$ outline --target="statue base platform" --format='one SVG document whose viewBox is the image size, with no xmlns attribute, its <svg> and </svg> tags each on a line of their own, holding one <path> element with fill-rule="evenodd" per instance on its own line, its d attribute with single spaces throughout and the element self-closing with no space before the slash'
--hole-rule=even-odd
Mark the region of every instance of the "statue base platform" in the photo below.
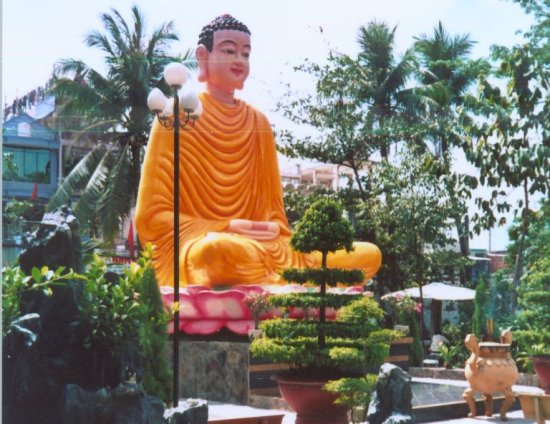
<svg viewBox="0 0 550 424">
<path fill-rule="evenodd" d="M 300 285 L 287 284 L 266 286 L 254 285 L 243 285 L 220 291 L 212 290 L 202 286 L 188 286 L 180 291 L 180 321 L 179 328 L 180 332 L 190 335 L 206 335 L 215 334 L 225 328 L 238 335 L 247 336 L 251 330 L 254 330 L 254 320 L 251 312 L 246 304 L 246 296 L 269 293 L 276 294 L 314 291 L 314 288 L 306 288 Z M 160 288 L 164 304 L 171 310 L 174 300 L 174 291 L 172 287 L 164 286 Z M 337 293 L 373 295 L 369 292 L 364 292 L 362 287 L 354 286 L 343 289 L 335 288 L 328 291 Z M 274 309 L 260 314 L 259 320 L 283 316 L 283 312 L 278 309 Z M 287 313 L 289 318 L 302 318 L 304 314 L 302 308 L 291 308 Z M 327 313 L 327 319 L 333 319 L 336 315 L 336 310 L 328 308 Z M 308 317 L 316 316 L 319 311 L 313 310 L 308 311 Z M 170 322 L 169 333 L 173 334 L 174 324 Z"/>
</svg>

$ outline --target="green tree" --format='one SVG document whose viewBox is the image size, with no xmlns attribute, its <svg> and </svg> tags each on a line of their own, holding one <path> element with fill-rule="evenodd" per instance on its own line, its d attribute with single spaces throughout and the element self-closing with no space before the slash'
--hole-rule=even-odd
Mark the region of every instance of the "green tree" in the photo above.
<svg viewBox="0 0 550 424">
<path fill-rule="evenodd" d="M 332 199 L 326 198 L 322 198 L 313 203 L 298 223 L 290 241 L 292 247 L 297 251 L 307 253 L 318 251 L 322 254 L 321 268 L 322 272 L 319 278 L 320 288 L 320 297 L 326 296 L 327 279 L 323 277 L 323 273 L 328 275 L 327 266 L 327 258 L 329 252 L 334 252 L 339 249 L 344 249 L 347 251 L 353 250 L 353 230 L 350 223 L 343 216 L 343 210 L 340 204 Z M 319 317 L 320 328 L 319 337 L 319 346 L 323 349 L 325 341 L 325 336 L 323 330 L 323 326 L 326 321 L 326 308 L 324 304 L 320 306 Z"/>
<path fill-rule="evenodd" d="M 423 285 L 432 273 L 436 272 L 435 266 L 444 267 L 450 263 L 441 264 L 434 261 L 434 252 L 449 250 L 453 240 L 447 235 L 453 212 L 453 205 L 439 177 L 429 170 L 434 161 L 430 153 L 419 156 L 403 149 L 396 164 L 383 163 L 373 169 L 370 178 L 374 184 L 382 188 L 384 192 L 392 193 L 391 203 L 384 196 L 363 204 L 357 220 L 358 238 L 363 238 L 372 233 L 384 255 L 383 265 L 377 276 L 377 289 L 382 295 L 385 289 L 398 290 L 415 284 Z"/>
<path fill-rule="evenodd" d="M 418 89 L 423 95 L 432 101 L 422 103 L 419 111 L 424 119 L 428 120 L 432 124 L 423 141 L 432 143 L 434 155 L 439 159 L 439 168 L 434 170 L 446 176 L 443 180 L 455 205 L 454 220 L 457 232 L 461 255 L 465 259 L 469 254 L 469 241 L 470 235 L 468 210 L 466 199 L 472 196 L 471 190 L 477 188 L 477 180 L 467 175 L 455 172 L 452 168 L 452 155 L 458 149 L 463 149 L 465 137 L 463 127 L 471 124 L 472 119 L 465 107 L 465 97 L 480 73 L 486 73 L 490 65 L 485 59 L 473 60 L 468 58 L 475 43 L 468 34 L 451 36 L 440 21 L 431 35 L 423 34 L 416 38 L 415 49 L 421 65 L 418 71 L 418 78 L 422 84 Z M 469 278 L 469 273 L 461 275 L 462 284 Z"/>
<path fill-rule="evenodd" d="M 391 29 L 384 23 L 371 22 L 366 26 L 360 27 L 358 41 L 362 50 L 355 58 L 344 54 L 330 54 L 326 65 L 322 66 L 308 61 L 295 69 L 311 74 L 316 80 L 316 94 L 299 97 L 291 91 L 278 106 L 290 121 L 301 126 L 308 125 L 311 129 L 305 136 L 289 130 L 279 131 L 279 137 L 282 142 L 282 152 L 289 157 L 307 158 L 343 166 L 352 170 L 360 199 L 367 200 L 375 195 L 362 179 L 361 174 L 370 164 L 375 153 L 379 152 L 387 160 L 391 143 L 411 138 L 410 134 L 416 130 L 408 119 L 407 107 L 415 98 L 414 90 L 405 87 L 413 69 L 411 51 L 407 51 L 400 60 L 395 59 L 394 46 L 395 28 Z"/>
<path fill-rule="evenodd" d="M 302 218 L 305 212 L 309 207 L 313 203 L 321 198 L 326 197 L 337 198 L 337 193 L 323 186 L 316 186 L 311 190 L 306 191 L 296 190 L 285 190 L 283 193 L 283 198 L 286 216 L 291 226 L 294 226 L 296 222 Z"/>
<path fill-rule="evenodd" d="M 379 145 L 381 157 L 386 160 L 389 155 L 390 142 L 398 142 L 402 132 L 410 121 L 408 119 L 409 106 L 417 102 L 418 98 L 414 95 L 415 91 L 405 86 L 414 69 L 413 50 L 407 50 L 399 60 L 396 59 L 394 49 L 394 40 L 397 27 L 391 29 L 384 23 L 373 21 L 364 26 L 360 26 L 358 40 L 361 50 L 354 66 L 361 68 L 361 85 L 358 95 L 361 100 L 366 103 L 368 110 L 366 114 L 367 127 L 372 130 L 380 129 L 377 145 Z"/>
<path fill-rule="evenodd" d="M 104 75 L 80 60 L 70 59 L 62 60 L 56 70 L 52 90 L 58 102 L 59 124 L 73 131 L 76 124 L 79 136 L 84 134 L 98 146 L 82 159 L 64 180 L 50 201 L 48 208 L 52 210 L 60 205 L 69 203 L 74 195 L 81 191 L 80 199 L 75 208 L 75 213 L 82 223 L 89 223 L 93 227 L 99 225 L 105 240 L 112 240 L 119 230 L 122 219 L 128 216 L 137 196 L 142 156 L 152 118 L 146 103 L 148 94 L 152 87 L 159 86 L 166 89 L 162 80 L 162 72 L 165 65 L 173 61 L 181 61 L 189 66 L 195 66 L 189 52 L 180 57 L 172 57 L 167 54 L 169 44 L 177 39 L 172 21 L 162 25 L 147 36 L 142 13 L 135 5 L 131 10 L 132 22 L 128 24 L 119 11 L 114 9 L 100 16 L 105 32 L 93 31 L 84 39 L 87 46 L 100 49 L 104 53 L 107 71 Z"/>
<path fill-rule="evenodd" d="M 482 277 L 478 283 L 476 290 L 474 301 L 474 311 L 472 321 L 472 332 L 480 339 L 484 332 L 487 319 L 486 311 L 488 299 L 488 289 L 485 277 Z"/>
<path fill-rule="evenodd" d="M 475 199 L 481 211 L 474 216 L 477 232 L 481 229 L 494 226 L 497 220 L 497 214 L 512 209 L 521 222 L 514 259 L 513 289 L 516 293 L 523 271 L 525 246 L 532 214 L 532 197 L 536 194 L 547 194 L 550 189 L 550 179 L 547 174 L 550 167 L 550 152 L 549 123 L 550 97 L 548 89 L 550 82 L 550 70 L 547 63 L 541 61 L 542 57 L 537 54 L 538 50 L 528 43 L 510 48 L 500 47 L 493 47 L 493 57 L 499 64 L 494 74 L 507 84 L 506 92 L 502 93 L 499 87 L 483 80 L 480 98 L 480 110 L 487 121 L 479 127 L 473 129 L 473 140 L 469 159 L 478 167 L 480 174 L 480 182 L 492 189 L 488 197 Z M 510 189 L 520 189 L 522 196 L 513 207 L 509 202 L 508 195 Z"/>
<path fill-rule="evenodd" d="M 154 270 L 150 261 L 150 255 L 153 250 L 148 249 L 146 254 L 140 259 L 144 272 L 138 280 L 137 292 L 139 292 L 143 325 L 139 326 L 139 338 L 143 369 L 142 386 L 147 393 L 158 397 L 167 403 L 171 400 L 172 390 L 172 374 L 167 354 L 168 324 L 170 316 L 162 301 Z"/>
<path fill-rule="evenodd" d="M 487 69 L 488 65 L 485 60 L 469 60 L 468 57 L 475 42 L 471 40 L 468 34 L 451 37 L 440 22 L 431 35 L 423 34 L 415 38 L 415 50 L 418 55 L 421 65 L 418 71 L 418 78 L 422 84 L 418 89 L 432 101 L 423 103 L 425 107 L 423 111 L 429 114 L 428 118 L 436 124 L 427 136 L 427 140 L 431 140 L 434 146 L 434 151 L 437 157 L 447 158 L 452 146 L 460 146 L 463 142 L 456 123 L 458 114 L 456 108 L 463 104 L 463 96 L 475 80 L 480 71 Z"/>
</svg>

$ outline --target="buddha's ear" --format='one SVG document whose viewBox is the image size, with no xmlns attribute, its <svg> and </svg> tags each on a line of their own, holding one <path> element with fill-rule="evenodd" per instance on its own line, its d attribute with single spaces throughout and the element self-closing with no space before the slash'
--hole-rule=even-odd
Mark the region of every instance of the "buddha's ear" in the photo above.
<svg viewBox="0 0 550 424">
<path fill-rule="evenodd" d="M 209 52 L 205 45 L 199 44 L 196 50 L 196 56 L 198 64 L 199 71 L 198 72 L 198 81 L 203 82 L 207 81 L 208 76 L 207 63 Z"/>
</svg>

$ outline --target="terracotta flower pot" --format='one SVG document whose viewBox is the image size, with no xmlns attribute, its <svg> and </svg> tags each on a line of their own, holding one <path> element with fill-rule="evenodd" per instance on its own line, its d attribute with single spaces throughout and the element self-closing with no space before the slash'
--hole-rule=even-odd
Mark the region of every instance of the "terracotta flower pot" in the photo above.
<svg viewBox="0 0 550 424">
<path fill-rule="evenodd" d="M 538 378 L 541 386 L 545 390 L 545 394 L 550 395 L 550 355 L 535 355 L 531 357 L 533 363 L 533 367 Z"/>
<path fill-rule="evenodd" d="M 349 408 L 345 406 L 333 404 L 337 397 L 336 395 L 322 389 L 322 388 L 328 381 L 314 381 L 308 380 L 303 377 L 298 377 L 294 376 L 290 373 L 281 373 L 272 377 L 278 384 L 282 396 L 292 409 L 296 411 L 297 415 L 295 424 L 349 424 L 348 413 Z"/>
</svg>

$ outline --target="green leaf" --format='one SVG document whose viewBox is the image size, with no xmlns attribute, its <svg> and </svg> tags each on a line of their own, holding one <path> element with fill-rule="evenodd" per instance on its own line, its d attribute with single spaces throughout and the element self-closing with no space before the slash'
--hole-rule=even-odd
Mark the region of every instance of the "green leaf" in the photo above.
<svg viewBox="0 0 550 424">
<path fill-rule="evenodd" d="M 42 275 L 40 269 L 36 268 L 38 267 L 33 267 L 31 271 L 32 277 L 36 283 L 40 283 L 42 279 Z"/>
</svg>

